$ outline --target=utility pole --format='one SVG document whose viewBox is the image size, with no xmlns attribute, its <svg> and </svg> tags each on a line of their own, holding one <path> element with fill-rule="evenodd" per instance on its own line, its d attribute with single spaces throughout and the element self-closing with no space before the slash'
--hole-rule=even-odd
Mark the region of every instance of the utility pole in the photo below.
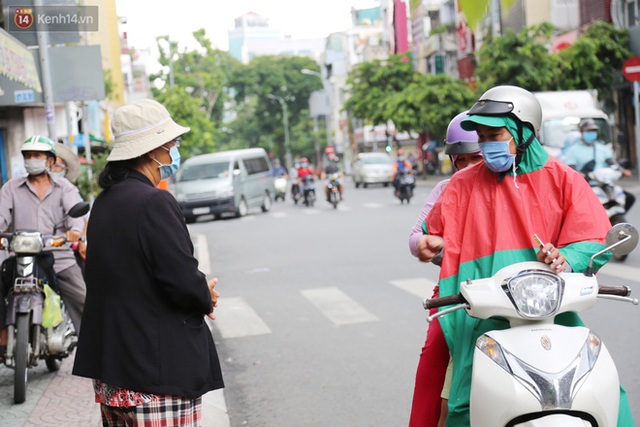
<svg viewBox="0 0 640 427">
<path fill-rule="evenodd" d="M 45 112 L 48 135 L 51 140 L 57 143 L 57 135 L 55 121 L 55 107 L 53 97 L 52 85 L 50 67 L 49 50 L 49 36 L 47 24 L 36 19 L 37 31 L 37 37 L 39 49 L 39 56 L 42 79 L 43 92 L 45 104 Z M 34 8 L 37 12 L 43 5 L 42 0 L 34 0 Z"/>
<path fill-rule="evenodd" d="M 287 170 L 290 170 L 292 166 L 292 157 L 289 144 L 289 134 L 288 115 L 287 108 L 285 100 L 281 97 L 273 94 L 269 94 L 266 96 L 270 99 L 277 100 L 280 104 L 282 108 L 283 114 L 284 137 L 285 139 L 284 143 L 285 147 L 285 161 Z"/>
</svg>

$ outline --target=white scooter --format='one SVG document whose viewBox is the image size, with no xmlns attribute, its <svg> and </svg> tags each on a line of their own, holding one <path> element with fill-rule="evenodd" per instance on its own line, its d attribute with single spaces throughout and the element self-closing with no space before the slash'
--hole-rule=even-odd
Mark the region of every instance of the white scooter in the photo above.
<svg viewBox="0 0 640 427">
<path fill-rule="evenodd" d="M 593 255 L 585 273 L 553 273 L 546 264 L 539 262 L 521 262 L 505 267 L 489 278 L 470 280 L 460 283 L 460 293 L 456 295 L 424 300 L 425 309 L 457 304 L 430 317 L 428 321 L 456 310 L 465 309 L 470 316 L 481 319 L 504 318 L 510 322 L 510 329 L 488 331 L 477 340 L 473 358 L 470 403 L 470 423 L 472 427 L 501 426 L 525 427 L 548 426 L 616 426 L 619 411 L 620 385 L 616 367 L 603 342 L 586 327 L 569 327 L 554 324 L 554 317 L 565 312 L 581 312 L 593 306 L 599 297 L 638 304 L 638 300 L 629 298 L 630 290 L 627 286 L 600 286 L 592 270 L 593 260 L 608 250 L 619 254 L 631 252 L 638 242 L 638 230 L 630 224 L 622 223 L 614 226 L 606 237 L 607 248 Z"/>
</svg>

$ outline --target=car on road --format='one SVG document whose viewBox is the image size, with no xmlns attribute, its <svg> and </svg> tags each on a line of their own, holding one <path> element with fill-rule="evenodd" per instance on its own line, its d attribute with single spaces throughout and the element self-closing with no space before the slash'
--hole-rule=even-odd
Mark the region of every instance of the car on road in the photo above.
<svg viewBox="0 0 640 427">
<path fill-rule="evenodd" d="M 390 185 L 393 174 L 393 161 L 387 153 L 379 152 L 358 153 L 352 169 L 352 175 L 354 183 L 357 189 L 362 184 L 365 189 L 370 184 L 382 184 L 386 187 Z"/>
<path fill-rule="evenodd" d="M 172 192 L 176 198 L 187 223 L 192 223 L 200 215 L 213 215 L 216 219 L 228 213 L 241 217 L 247 214 L 250 208 L 260 207 L 263 212 L 269 211 L 275 193 L 270 161 L 265 150 L 261 148 L 252 148 L 226 151 L 195 156 L 186 160 L 176 174 Z"/>
</svg>

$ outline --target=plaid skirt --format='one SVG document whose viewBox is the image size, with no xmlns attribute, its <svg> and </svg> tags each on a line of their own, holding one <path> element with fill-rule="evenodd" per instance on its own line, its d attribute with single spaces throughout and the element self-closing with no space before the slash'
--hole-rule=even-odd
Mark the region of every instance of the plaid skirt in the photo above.
<svg viewBox="0 0 640 427">
<path fill-rule="evenodd" d="M 102 421 L 104 427 L 181 427 L 201 427 L 202 405 L 202 398 L 186 399 L 176 396 L 168 395 L 164 395 L 138 406 L 120 407 L 114 407 L 103 404 L 100 405 L 101 409 Z"/>
</svg>

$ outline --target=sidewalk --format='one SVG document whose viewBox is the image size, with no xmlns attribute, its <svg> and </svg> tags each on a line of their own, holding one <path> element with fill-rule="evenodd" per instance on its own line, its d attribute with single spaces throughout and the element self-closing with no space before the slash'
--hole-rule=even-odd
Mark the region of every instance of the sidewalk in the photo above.
<svg viewBox="0 0 640 427">
<path fill-rule="evenodd" d="M 27 400 L 22 404 L 13 404 L 13 371 L 3 366 L 0 370 L 0 425 L 4 427 L 98 427 L 102 425 L 98 404 L 94 403 L 93 390 L 91 380 L 71 375 L 73 356 L 64 360 L 59 371 L 55 373 L 48 373 L 43 361 L 37 368 L 29 370 L 29 382 L 27 388 Z M 206 394 L 203 398 L 203 420 L 202 427 L 230 427 L 223 390 L 217 390 Z"/>
</svg>

